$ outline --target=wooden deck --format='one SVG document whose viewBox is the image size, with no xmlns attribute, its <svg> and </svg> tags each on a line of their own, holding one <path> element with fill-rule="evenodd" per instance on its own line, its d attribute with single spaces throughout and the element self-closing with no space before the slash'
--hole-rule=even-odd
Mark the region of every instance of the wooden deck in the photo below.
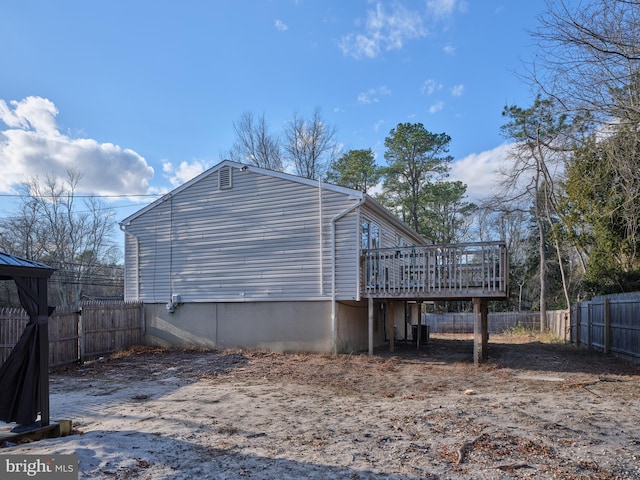
<svg viewBox="0 0 640 480">
<path fill-rule="evenodd" d="M 508 277 L 508 259 L 506 245 L 502 242 L 478 242 L 480 243 L 402 247 L 364 250 L 361 261 L 361 294 L 363 298 L 390 299 L 444 300 L 464 300 L 476 298 L 489 299 L 503 299 L 507 297 Z"/>
</svg>

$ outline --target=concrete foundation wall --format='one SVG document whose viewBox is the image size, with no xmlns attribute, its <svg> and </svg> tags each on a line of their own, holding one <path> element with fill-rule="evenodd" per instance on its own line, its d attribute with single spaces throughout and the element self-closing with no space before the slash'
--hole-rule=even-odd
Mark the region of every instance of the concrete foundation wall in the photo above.
<svg viewBox="0 0 640 480">
<path fill-rule="evenodd" d="M 258 302 L 236 303 L 187 303 L 176 307 L 174 313 L 169 313 L 164 304 L 145 304 L 145 343 L 149 345 L 215 348 L 234 348 L 239 347 L 283 352 L 287 351 L 308 352 L 329 352 L 331 341 L 331 301 L 308 301 L 306 302 Z"/>
<path fill-rule="evenodd" d="M 345 353 L 360 352 L 368 350 L 368 309 L 366 300 L 355 304 L 354 303 L 348 304 L 338 303 L 337 307 L 338 329 L 337 327 L 336 345 L 337 353 Z M 383 328 L 383 313 L 380 309 L 379 303 L 374 304 L 374 346 L 377 347 L 385 343 L 385 332 Z"/>
<path fill-rule="evenodd" d="M 261 349 L 280 352 L 331 352 L 331 301 L 306 301 L 302 302 L 194 303 L 186 303 L 176 307 L 174 313 L 168 313 L 165 304 L 145 304 L 144 309 L 145 322 L 144 343 L 149 345 L 172 346 L 187 348 L 238 348 Z M 367 302 L 336 303 L 336 348 L 338 353 L 362 352 L 368 350 L 368 317 Z M 384 313 L 376 302 L 374 314 L 374 346 L 383 345 L 389 333 L 385 331 Z"/>
</svg>

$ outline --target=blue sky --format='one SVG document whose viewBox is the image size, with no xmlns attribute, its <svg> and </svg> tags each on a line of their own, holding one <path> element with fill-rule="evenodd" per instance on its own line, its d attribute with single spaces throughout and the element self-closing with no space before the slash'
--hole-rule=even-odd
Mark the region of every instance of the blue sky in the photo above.
<svg viewBox="0 0 640 480">
<path fill-rule="evenodd" d="M 80 192 L 101 195 L 136 195 L 164 193 L 220 161 L 233 142 L 233 123 L 243 112 L 264 113 L 272 133 L 279 133 L 296 112 L 308 118 L 318 106 L 325 121 L 336 127 L 336 138 L 346 149 L 373 148 L 379 163 L 384 164 L 384 139 L 399 122 L 419 122 L 434 133 L 445 132 L 452 137 L 450 152 L 455 160 L 450 178 L 467 182 L 470 199 L 479 199 L 491 189 L 495 168 L 504 160 L 506 145 L 500 134 L 502 108 L 507 104 L 529 105 L 531 90 L 515 74 L 533 54 L 533 40 L 528 32 L 536 27 L 536 17 L 544 10 L 544 0 L 406 0 L 392 1 L 320 0 L 136 1 L 25 0 L 0 3 L 0 28 L 2 71 L 0 78 L 0 166 L 0 217 L 11 214 L 16 205 L 10 196 L 29 175 L 62 174 L 71 166 L 83 174 Z M 119 220 L 143 206 L 144 199 L 132 197 L 113 202 Z"/>
</svg>

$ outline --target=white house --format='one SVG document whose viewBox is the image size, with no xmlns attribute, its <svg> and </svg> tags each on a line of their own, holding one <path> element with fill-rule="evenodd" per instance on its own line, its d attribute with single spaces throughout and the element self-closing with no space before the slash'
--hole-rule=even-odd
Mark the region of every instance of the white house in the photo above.
<svg viewBox="0 0 640 480">
<path fill-rule="evenodd" d="M 279 351 L 348 351 L 368 348 L 372 328 L 374 343 L 381 344 L 385 339 L 385 327 L 376 314 L 372 327 L 366 299 L 361 298 L 364 270 L 361 260 L 361 249 L 423 245 L 428 243 L 369 196 L 358 191 L 229 161 L 223 161 L 122 221 L 120 225 L 125 234 L 125 299 L 143 301 L 147 342 L 152 344 L 228 348 L 237 347 L 260 348 Z"/>
</svg>

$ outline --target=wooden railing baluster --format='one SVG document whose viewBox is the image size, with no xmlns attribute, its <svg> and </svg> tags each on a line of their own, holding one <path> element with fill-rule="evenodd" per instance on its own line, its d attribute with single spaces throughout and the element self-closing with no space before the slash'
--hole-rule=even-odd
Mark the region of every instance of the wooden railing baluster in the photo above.
<svg viewBox="0 0 640 480">
<path fill-rule="evenodd" d="M 479 242 L 466 244 L 399 247 L 362 250 L 362 295 L 366 297 L 445 298 L 470 298 L 475 297 L 504 298 L 507 294 L 508 257 L 505 242 Z"/>
</svg>

